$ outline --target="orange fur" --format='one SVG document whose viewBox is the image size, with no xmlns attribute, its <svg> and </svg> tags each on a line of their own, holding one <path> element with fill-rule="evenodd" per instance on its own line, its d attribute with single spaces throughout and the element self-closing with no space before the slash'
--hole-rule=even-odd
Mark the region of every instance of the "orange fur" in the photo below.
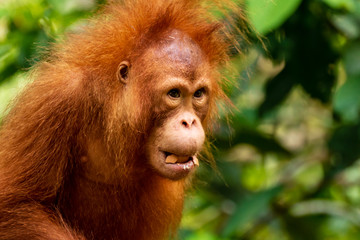
<svg viewBox="0 0 360 240">
<path fill-rule="evenodd" d="M 191 0 L 125 0 L 120 3 L 111 3 L 105 6 L 100 15 L 96 17 L 79 33 L 69 35 L 64 42 L 54 45 L 47 58 L 36 66 L 30 75 L 34 80 L 17 99 L 12 109 L 4 120 L 0 133 L 0 239 L 108 239 L 163 239 L 175 234 L 181 215 L 185 184 L 183 180 L 174 181 L 163 178 L 144 168 L 143 144 L 152 125 L 152 110 L 151 87 L 147 81 L 153 69 L 142 69 L 143 88 L 132 94 L 132 99 L 124 99 L 121 93 L 125 87 L 116 79 L 116 69 L 122 60 L 139 61 L 145 50 L 151 46 L 155 46 L 164 34 L 171 29 L 177 29 L 187 34 L 199 45 L 212 69 L 211 80 L 214 91 L 210 104 L 210 112 L 205 120 L 207 126 L 216 111 L 215 100 L 223 96 L 218 70 L 227 60 L 227 44 L 221 32 L 221 25 L 211 17 L 201 1 Z M 86 169 L 81 167 L 84 153 L 99 157 L 99 164 L 92 167 L 91 174 L 98 175 L 105 172 L 104 181 L 112 184 L 94 181 L 84 176 Z M 89 145 L 93 151 L 88 153 Z M 146 67 L 152 65 L 145 62 Z"/>
</svg>

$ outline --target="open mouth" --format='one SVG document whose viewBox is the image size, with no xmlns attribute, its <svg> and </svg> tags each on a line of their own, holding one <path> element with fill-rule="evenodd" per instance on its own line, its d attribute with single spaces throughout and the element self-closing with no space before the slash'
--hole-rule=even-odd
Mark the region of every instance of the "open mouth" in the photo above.
<svg viewBox="0 0 360 240">
<path fill-rule="evenodd" d="M 180 165 L 182 164 L 186 165 L 187 163 L 192 162 L 195 166 L 199 166 L 199 162 L 196 156 L 184 156 L 178 155 L 168 152 L 164 152 L 165 156 L 165 163 L 170 164 L 176 164 Z"/>
<path fill-rule="evenodd" d="M 184 171 L 193 169 L 196 165 L 198 168 L 199 164 L 199 161 L 196 155 L 190 156 L 183 155 L 179 155 L 174 153 L 166 152 L 168 151 L 163 151 L 163 153 L 165 157 L 165 164 L 170 167 L 178 170 L 179 171 L 180 169 Z"/>
<path fill-rule="evenodd" d="M 199 161 L 196 156 L 196 152 L 191 152 L 177 151 L 176 153 L 162 150 L 158 149 L 159 157 L 156 162 L 156 169 L 158 169 L 163 176 L 174 180 L 178 180 L 186 177 L 187 175 L 195 170 L 195 168 L 199 166 Z"/>
</svg>

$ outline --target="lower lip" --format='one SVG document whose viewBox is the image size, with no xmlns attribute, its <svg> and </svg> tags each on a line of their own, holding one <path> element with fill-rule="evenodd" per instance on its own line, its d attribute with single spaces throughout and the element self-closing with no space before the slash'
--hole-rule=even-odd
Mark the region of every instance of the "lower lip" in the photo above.
<svg viewBox="0 0 360 240">
<path fill-rule="evenodd" d="M 194 170 L 195 165 L 192 159 L 187 162 L 183 163 L 166 163 L 166 166 L 170 168 L 174 171 L 181 172 L 179 171 L 186 172 L 190 172 L 193 168 Z"/>
</svg>

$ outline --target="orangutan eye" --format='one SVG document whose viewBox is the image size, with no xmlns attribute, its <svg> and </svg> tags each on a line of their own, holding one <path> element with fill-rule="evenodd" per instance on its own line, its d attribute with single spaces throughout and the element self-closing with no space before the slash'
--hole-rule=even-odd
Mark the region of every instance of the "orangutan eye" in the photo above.
<svg viewBox="0 0 360 240">
<path fill-rule="evenodd" d="M 173 98 L 179 98 L 181 96 L 180 91 L 179 89 L 171 89 L 168 93 L 169 96 Z"/>
<path fill-rule="evenodd" d="M 206 89 L 202 88 L 198 90 L 194 93 L 194 97 L 196 98 L 200 98 L 203 97 L 204 93 L 205 95 L 205 90 Z"/>
</svg>

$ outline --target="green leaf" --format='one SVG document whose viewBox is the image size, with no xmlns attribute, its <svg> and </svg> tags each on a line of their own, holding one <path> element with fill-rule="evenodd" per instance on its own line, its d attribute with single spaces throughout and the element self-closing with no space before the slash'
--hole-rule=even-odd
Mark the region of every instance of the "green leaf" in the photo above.
<svg viewBox="0 0 360 240">
<path fill-rule="evenodd" d="M 332 17 L 332 21 L 335 26 L 344 34 L 348 37 L 352 39 L 353 39 L 357 38 L 360 34 L 360 27 L 358 26 L 358 22 L 357 18 L 353 15 L 347 14 L 343 14 L 345 15 L 336 15 Z"/>
<path fill-rule="evenodd" d="M 301 2 L 301 0 L 247 0 L 247 10 L 250 21 L 254 27 L 259 33 L 264 35 L 278 27 L 287 20 L 289 16 L 293 14 Z"/>
<path fill-rule="evenodd" d="M 359 117 L 360 101 L 360 76 L 358 77 L 352 77 L 347 80 L 345 84 L 341 86 L 341 88 L 335 93 L 334 98 L 334 110 L 341 115 L 342 119 L 346 121 L 351 122 L 357 121 Z"/>
<path fill-rule="evenodd" d="M 360 75 L 360 64 L 359 66 L 360 58 L 360 44 L 359 42 L 355 42 L 355 43 L 349 45 L 346 50 L 344 58 L 344 63 L 346 71 L 348 75 Z"/>
<path fill-rule="evenodd" d="M 206 240 L 218 240 L 220 239 L 216 236 L 208 232 L 203 231 L 199 231 L 190 236 L 185 239 L 190 240 L 199 240 L 197 239 Z"/>
<path fill-rule="evenodd" d="M 340 9 L 345 9 L 351 11 L 355 9 L 355 4 L 354 0 L 322 0 L 331 7 L 333 8 Z"/>
</svg>

